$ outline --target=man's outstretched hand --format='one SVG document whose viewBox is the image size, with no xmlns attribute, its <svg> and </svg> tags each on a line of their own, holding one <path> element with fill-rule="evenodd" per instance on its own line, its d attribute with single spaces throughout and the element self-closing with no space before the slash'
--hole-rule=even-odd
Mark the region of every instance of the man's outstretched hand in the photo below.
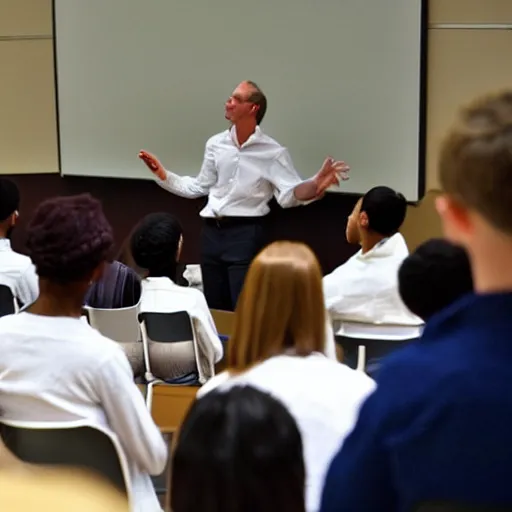
<svg viewBox="0 0 512 512">
<path fill-rule="evenodd" d="M 164 168 L 160 162 L 155 156 L 148 152 L 141 150 L 138 155 L 140 159 L 144 162 L 151 172 L 161 180 L 165 180 L 166 176 L 166 173 Z"/>
<path fill-rule="evenodd" d="M 345 181 L 349 179 L 348 173 L 351 168 L 343 161 L 336 161 L 332 158 L 328 156 L 325 160 L 321 168 L 314 177 L 313 180 L 316 186 L 316 193 L 317 197 L 322 196 L 329 187 L 333 185 L 339 185 L 341 181 Z"/>
</svg>

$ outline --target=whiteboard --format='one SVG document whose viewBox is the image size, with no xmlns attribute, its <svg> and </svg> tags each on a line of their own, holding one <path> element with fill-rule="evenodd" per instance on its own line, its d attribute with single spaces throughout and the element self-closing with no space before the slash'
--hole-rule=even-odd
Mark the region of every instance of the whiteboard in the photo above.
<svg viewBox="0 0 512 512">
<path fill-rule="evenodd" d="M 228 128 L 223 115 L 223 104 L 237 84 L 246 79 L 255 81 L 268 97 L 268 111 L 261 128 L 289 149 L 297 171 L 305 178 L 313 176 L 327 155 L 344 160 L 351 166 L 351 179 L 339 189 L 346 192 L 362 193 L 376 185 L 388 185 L 402 192 L 409 200 L 417 200 L 423 172 L 421 115 L 422 0 L 260 0 L 254 3 L 237 0 L 55 0 L 55 31 L 61 172 L 65 175 L 96 176 L 124 178 L 151 178 L 150 174 L 136 155 L 141 148 L 155 153 L 167 168 L 181 175 L 196 175 L 201 166 L 205 142 L 210 136 Z"/>
</svg>

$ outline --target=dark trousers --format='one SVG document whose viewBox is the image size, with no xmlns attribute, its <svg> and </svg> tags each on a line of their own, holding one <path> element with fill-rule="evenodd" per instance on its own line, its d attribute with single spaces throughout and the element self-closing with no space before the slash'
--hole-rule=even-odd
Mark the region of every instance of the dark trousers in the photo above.
<svg viewBox="0 0 512 512">
<path fill-rule="evenodd" d="M 201 267 L 204 291 L 209 308 L 230 311 L 234 310 L 250 264 L 254 257 L 262 248 L 265 242 L 265 223 L 262 217 L 249 218 L 237 217 L 226 217 L 218 220 L 205 218 L 201 238 Z"/>
</svg>

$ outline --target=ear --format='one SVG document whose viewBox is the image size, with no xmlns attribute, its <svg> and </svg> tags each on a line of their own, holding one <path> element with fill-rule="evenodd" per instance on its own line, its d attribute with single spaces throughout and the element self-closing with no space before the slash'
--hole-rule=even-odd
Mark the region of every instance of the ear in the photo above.
<svg viewBox="0 0 512 512">
<path fill-rule="evenodd" d="M 436 198 L 436 209 L 441 219 L 444 233 L 446 238 L 455 243 L 464 244 L 471 235 L 473 231 L 473 223 L 467 207 L 458 201 L 447 195 L 443 195 Z"/>
<path fill-rule="evenodd" d="M 359 223 L 360 227 L 367 229 L 368 229 L 369 224 L 369 220 L 368 216 L 366 212 L 361 212 L 359 215 Z"/>
</svg>

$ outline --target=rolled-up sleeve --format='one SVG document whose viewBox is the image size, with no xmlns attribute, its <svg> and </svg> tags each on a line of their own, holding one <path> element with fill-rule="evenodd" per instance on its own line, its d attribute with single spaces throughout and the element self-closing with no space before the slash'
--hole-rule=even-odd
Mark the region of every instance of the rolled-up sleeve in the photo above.
<svg viewBox="0 0 512 512">
<path fill-rule="evenodd" d="M 306 204 L 312 201 L 301 201 L 296 198 L 294 192 L 295 187 L 303 182 L 294 166 L 290 155 L 287 149 L 283 148 L 274 161 L 268 174 L 268 179 L 274 190 L 274 196 L 281 207 L 286 208 Z"/>
</svg>

